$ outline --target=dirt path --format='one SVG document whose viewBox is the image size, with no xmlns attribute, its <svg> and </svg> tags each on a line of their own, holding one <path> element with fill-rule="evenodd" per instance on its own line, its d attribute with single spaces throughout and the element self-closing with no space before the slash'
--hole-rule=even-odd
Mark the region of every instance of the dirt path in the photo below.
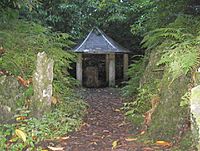
<svg viewBox="0 0 200 151">
<path fill-rule="evenodd" d="M 119 92 L 115 89 L 86 89 L 83 93 L 86 101 L 90 106 L 88 113 L 84 121 L 84 123 L 79 130 L 70 134 L 68 139 L 62 141 L 59 145 L 63 147 L 65 151 L 112 151 L 110 150 L 117 151 L 151 151 L 156 150 L 148 147 L 145 147 L 140 144 L 134 141 L 130 141 L 132 142 L 126 140 L 126 139 L 134 136 L 129 133 L 132 129 L 131 124 L 126 122 L 123 114 L 120 110 L 123 104 L 122 100 L 119 95 Z M 117 142 L 117 146 L 112 150 L 113 142 Z"/>
<path fill-rule="evenodd" d="M 126 124 L 124 117 L 120 111 L 119 113 L 119 110 L 122 106 L 122 101 L 119 96 L 119 94 L 116 90 L 110 89 L 87 89 L 87 91 L 85 91 L 86 99 L 87 102 L 90 106 L 85 122 L 86 124 L 82 127 L 80 131 L 75 132 L 66 143 L 66 150 L 81 151 L 94 151 L 108 151 L 112 150 L 112 144 L 114 141 L 118 141 L 118 145 L 122 147 L 117 147 L 118 149 L 120 148 L 127 149 L 127 144 L 125 144 L 124 139 L 129 135 L 128 131 L 130 130 L 130 126 L 127 122 Z"/>
</svg>

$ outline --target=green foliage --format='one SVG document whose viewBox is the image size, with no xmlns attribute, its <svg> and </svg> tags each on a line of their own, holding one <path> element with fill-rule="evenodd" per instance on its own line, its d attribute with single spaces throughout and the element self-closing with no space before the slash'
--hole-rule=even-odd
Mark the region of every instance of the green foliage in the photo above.
<svg viewBox="0 0 200 151">
<path fill-rule="evenodd" d="M 54 72 L 53 87 L 54 91 L 53 94 L 58 101 L 57 104 L 52 106 L 52 110 L 50 113 L 46 113 L 41 119 L 32 118 L 29 114 L 28 108 L 30 105 L 30 100 L 33 94 L 32 84 L 25 90 L 24 95 L 17 103 L 19 108 L 15 117 L 16 121 L 12 124 L 0 124 L 0 150 L 22 150 L 28 148 L 31 150 L 40 149 L 35 146 L 43 140 L 48 138 L 55 139 L 55 137 L 61 136 L 76 129 L 80 124 L 86 108 L 86 104 L 81 100 L 77 99 L 77 96 L 73 95 L 72 88 L 73 84 L 71 81 L 73 80 L 69 75 L 67 71 L 70 67 L 70 63 L 74 61 L 76 55 L 64 50 L 67 50 L 74 43 L 69 39 L 72 37 L 65 33 L 51 32 L 50 30 L 32 22 L 25 21 L 21 19 L 16 19 L 18 16 L 18 12 L 10 10 L 10 12 L 6 11 L 2 18 L 0 17 L 1 22 L 0 23 L 0 46 L 4 51 L 0 58 L 0 70 L 7 71 L 15 77 L 17 76 L 21 76 L 25 79 L 31 78 L 34 70 L 36 57 L 38 52 L 44 51 L 49 55 L 47 56 L 54 60 Z M 20 138 L 15 135 L 15 129 L 20 129 L 27 135 L 27 139 L 24 143 Z"/>
<path fill-rule="evenodd" d="M 194 141 L 195 143 L 193 136 L 191 135 L 193 135 L 191 130 L 188 130 L 181 139 L 179 144 L 178 144 L 171 148 L 173 149 L 170 150 L 175 151 L 191 150 L 196 150 L 196 146 L 194 145 Z"/>
<path fill-rule="evenodd" d="M 151 94 L 156 94 L 160 96 L 160 103 L 153 114 L 150 126 L 145 136 L 149 137 L 150 139 L 157 140 L 161 140 L 176 141 L 173 137 L 180 135 L 180 131 L 184 131 L 181 128 L 187 124 L 189 116 L 189 111 L 187 107 L 188 99 L 189 96 L 187 92 L 188 90 L 188 85 L 191 81 L 191 74 L 199 65 L 199 24 L 200 22 L 199 17 L 195 17 L 188 15 L 180 15 L 171 23 L 162 28 L 158 28 L 147 33 L 145 37 L 142 42 L 144 47 L 148 49 L 146 50 L 157 57 L 156 61 L 152 60 L 156 58 L 150 57 L 149 63 L 145 71 L 145 77 L 145 81 L 140 88 L 156 88 L 150 92 L 154 93 Z M 189 141 L 182 135 L 178 137 L 185 139 L 185 144 L 181 144 L 180 148 L 182 149 L 184 146 L 187 151 L 193 144 L 186 141 Z M 155 69 L 159 67 L 163 70 L 158 72 L 160 72 L 160 78 L 157 77 Z M 136 107 L 132 106 L 130 110 L 133 115 Z M 142 101 L 141 106 L 146 107 L 145 100 L 140 100 Z M 153 84 L 157 78 L 158 78 L 157 84 Z M 143 114 L 140 112 L 137 116 Z M 141 107 L 138 111 L 142 111 Z M 133 122 L 137 122 L 137 119 L 133 121 Z M 190 133 L 188 137 L 192 137 Z"/>
<path fill-rule="evenodd" d="M 107 33 L 114 39 L 127 48 L 133 49 L 137 51 L 135 42 L 138 47 L 138 40 L 130 40 L 134 38 L 133 37 L 130 31 L 130 27 L 135 19 L 135 16 L 137 16 L 136 12 L 141 9 L 140 6 L 135 6 L 133 1 L 124 1 L 124 2 L 117 0 L 102 0 L 98 1 L 94 0 L 60 0 L 54 1 L 44 0 L 31 12 L 25 9 L 21 10 L 22 17 L 32 21 L 41 23 L 46 26 L 51 28 L 55 31 L 59 31 L 69 33 L 74 36 L 72 37 L 77 41 L 81 39 L 94 27 L 98 27 Z M 140 39 L 137 36 L 136 39 Z"/>
<path fill-rule="evenodd" d="M 150 31 L 154 30 L 158 28 L 167 27 L 165 26 L 172 22 L 177 18 L 177 15 L 182 14 L 185 10 L 185 6 L 187 6 L 189 2 L 188 0 L 181 0 L 177 1 L 173 0 L 164 1 L 144 0 L 139 0 L 138 2 L 137 0 L 135 5 L 139 5 L 142 9 L 141 10 L 138 14 L 137 19 L 133 24 L 131 30 L 134 35 L 140 35 L 140 36 Z"/>
<path fill-rule="evenodd" d="M 136 62 L 134 63 L 129 66 L 128 72 L 128 76 L 130 77 L 130 79 L 125 87 L 122 88 L 123 96 L 128 97 L 133 97 L 136 93 L 137 95 L 139 84 L 140 84 L 140 80 L 142 76 L 142 72 L 143 73 L 145 68 L 144 67 L 144 62 L 143 58 L 138 61 L 134 61 Z"/>
<path fill-rule="evenodd" d="M 182 101 L 181 100 L 180 104 L 181 107 L 188 106 L 189 105 L 190 97 L 191 93 L 190 92 L 186 92 L 188 93 L 185 93 L 185 95 L 183 95 L 182 99 L 181 97 Z"/>
<path fill-rule="evenodd" d="M 157 64 L 158 66 L 163 64 L 167 66 L 166 68 L 168 76 L 172 77 L 172 82 L 177 78 L 181 76 L 181 75 L 185 75 L 190 71 L 198 66 L 199 62 L 199 30 L 197 27 L 199 26 L 200 22 L 199 18 L 193 18 L 190 16 L 179 16 L 181 17 L 177 18 L 175 22 L 170 24 L 169 27 L 157 29 L 151 32 L 147 35 L 145 37 L 142 42 L 144 47 L 147 47 L 147 49 L 153 49 L 157 47 L 157 49 L 159 49 L 163 52 L 164 52 L 160 60 Z M 192 27 L 189 28 L 189 30 L 187 26 L 192 23 Z"/>
<path fill-rule="evenodd" d="M 33 118 L 29 116 L 29 111 L 25 110 L 27 109 L 21 109 L 17 111 L 19 112 L 15 117 L 18 123 L 4 125 L 0 125 L 0 149 L 3 150 L 7 149 L 8 150 L 21 150 L 27 148 L 34 150 L 33 149 L 39 148 L 38 143 L 46 139 L 55 139 L 56 137 L 60 137 L 67 133 L 72 131 L 80 125 L 86 109 L 86 104 L 83 103 L 82 100 L 78 100 L 74 98 L 74 101 L 68 100 L 60 104 L 55 107 L 54 108 L 51 113 L 46 114 L 40 119 Z M 27 136 L 27 139 L 24 143 L 19 137 L 15 136 L 15 129 L 19 129 L 23 131 Z"/>
<path fill-rule="evenodd" d="M 18 9 L 24 7 L 29 8 L 30 12 L 31 11 L 33 7 L 39 3 L 39 0 L 30 0 L 32 1 L 28 0 L 22 0 L 24 1 L 20 0 L 1 0 L 0 5 L 0 12 L 2 8 L 3 9 L 8 9 L 6 8 Z"/>
<path fill-rule="evenodd" d="M 133 99 L 126 103 L 124 103 L 123 109 L 126 111 L 125 114 L 134 124 L 138 125 L 142 124 L 143 120 L 143 114 L 148 111 L 151 107 L 151 101 L 152 97 L 156 96 L 158 93 L 158 87 L 159 81 L 154 81 L 154 83 L 144 85 L 141 87 L 139 87 L 137 91 L 138 91 L 137 96 Z"/>
<path fill-rule="evenodd" d="M 8 19 L 8 21 L 0 23 L 0 47 L 1 45 L 6 52 L 1 56 L 0 61 L 0 66 L 1 70 L 4 70 L 16 76 L 21 76 L 26 79 L 31 78 L 35 67 L 35 62 L 37 53 L 43 51 L 47 53 L 49 57 L 53 59 L 55 63 L 54 68 L 54 86 L 55 84 L 54 90 L 55 96 L 63 93 L 62 91 L 64 87 L 69 87 L 71 86 L 69 77 L 67 71 L 75 57 L 74 55 L 62 49 L 67 49 L 74 43 L 70 39 L 69 35 L 65 33 L 53 33 L 49 30 L 37 24 L 17 19 Z M 65 91 L 68 92 L 70 91 Z"/>
</svg>

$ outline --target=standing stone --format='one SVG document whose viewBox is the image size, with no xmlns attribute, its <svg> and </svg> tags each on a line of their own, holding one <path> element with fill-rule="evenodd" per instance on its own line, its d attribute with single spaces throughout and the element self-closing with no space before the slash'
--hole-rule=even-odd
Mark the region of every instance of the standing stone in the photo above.
<svg viewBox="0 0 200 151">
<path fill-rule="evenodd" d="M 200 85 L 199 85 L 195 87 L 191 90 L 190 106 L 191 107 L 192 127 L 193 134 L 198 142 L 197 146 L 198 150 L 199 151 L 200 151 Z"/>
<path fill-rule="evenodd" d="M 47 58 L 47 56 L 45 52 L 41 52 L 43 53 L 38 53 L 37 58 L 36 66 L 36 70 L 33 75 L 33 83 L 34 95 L 32 101 L 32 113 L 35 117 L 39 118 L 44 114 L 42 113 L 47 112 L 50 110 L 51 104 L 52 90 L 53 72 L 53 67 L 54 61 L 51 59 Z"/>
</svg>

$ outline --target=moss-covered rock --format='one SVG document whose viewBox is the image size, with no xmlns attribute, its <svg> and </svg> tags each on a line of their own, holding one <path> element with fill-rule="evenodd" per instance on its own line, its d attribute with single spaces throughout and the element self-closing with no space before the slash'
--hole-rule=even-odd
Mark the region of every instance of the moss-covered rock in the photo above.
<svg viewBox="0 0 200 151">
<path fill-rule="evenodd" d="M 189 82 L 189 78 L 185 77 L 187 76 L 182 76 L 171 84 L 170 83 L 170 79 L 163 79 L 160 83 L 160 103 L 155 112 L 153 115 L 152 121 L 151 125 L 149 129 L 149 134 L 153 139 L 158 140 L 167 140 L 171 141 L 174 138 L 179 136 L 178 132 L 182 129 L 184 125 L 187 121 L 189 117 L 189 112 L 188 108 L 184 107 L 180 107 L 180 104 L 182 96 L 187 92 L 188 88 L 187 86 Z"/>
<path fill-rule="evenodd" d="M 11 119 L 14 113 L 17 108 L 17 105 L 19 100 L 23 95 L 24 88 L 18 83 L 17 79 L 11 76 L 0 76 L 0 123 L 5 123 L 9 121 L 11 121 Z"/>
<path fill-rule="evenodd" d="M 161 57 L 163 53 L 159 50 L 153 50 L 149 55 L 149 60 L 142 78 L 141 81 L 141 88 L 149 86 L 151 91 L 149 93 L 157 95 L 160 99 L 159 104 L 156 109 L 152 115 L 152 119 L 149 127 L 145 136 L 155 141 L 158 140 L 163 140 L 173 142 L 177 142 L 175 141 L 180 139 L 185 131 L 186 127 L 188 127 L 190 112 L 188 107 L 181 107 L 180 102 L 182 101 L 182 97 L 188 92 L 188 84 L 190 83 L 191 79 L 190 75 L 180 77 L 174 80 L 170 75 L 168 69 L 164 66 L 158 66 L 157 64 Z M 187 139 L 183 140 L 187 142 Z M 151 99 L 149 99 L 150 104 Z"/>
</svg>

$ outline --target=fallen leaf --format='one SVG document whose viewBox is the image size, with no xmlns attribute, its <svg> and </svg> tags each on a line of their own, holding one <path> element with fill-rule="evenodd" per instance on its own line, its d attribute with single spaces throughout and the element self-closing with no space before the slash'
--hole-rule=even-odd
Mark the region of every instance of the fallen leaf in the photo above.
<svg viewBox="0 0 200 151">
<path fill-rule="evenodd" d="M 171 146 L 172 144 L 170 142 L 162 141 L 156 141 L 156 144 L 162 146 Z"/>
<path fill-rule="evenodd" d="M 28 87 L 31 82 L 31 80 L 26 80 L 24 79 L 20 76 L 17 77 L 17 78 L 20 84 L 26 87 Z"/>
<path fill-rule="evenodd" d="M 12 135 L 12 138 L 8 141 L 11 143 L 18 141 L 17 140 L 17 138 L 15 134 L 13 137 Z"/>
<path fill-rule="evenodd" d="M 36 136 L 32 136 L 32 139 L 35 140 L 38 138 Z"/>
<path fill-rule="evenodd" d="M 109 130 L 103 130 L 103 133 L 109 133 Z"/>
<path fill-rule="evenodd" d="M 16 120 L 17 121 L 21 120 L 21 118 L 19 117 L 17 117 Z"/>
<path fill-rule="evenodd" d="M 25 142 L 26 140 L 26 135 L 27 137 L 26 133 L 25 133 L 21 130 L 20 129 L 16 129 L 15 131 L 16 135 L 20 138 Z"/>
<path fill-rule="evenodd" d="M 28 117 L 22 116 L 16 118 L 17 121 L 24 120 Z"/>
<path fill-rule="evenodd" d="M 120 110 L 118 109 L 113 110 L 116 112 L 120 112 Z"/>
<path fill-rule="evenodd" d="M 51 99 L 51 103 L 55 105 L 59 103 L 59 101 L 57 97 L 52 96 Z"/>
<path fill-rule="evenodd" d="M 48 148 L 54 151 L 64 151 L 64 147 L 54 147 L 48 146 Z"/>
<path fill-rule="evenodd" d="M 126 122 L 123 121 L 122 123 L 117 126 L 120 127 L 126 125 Z"/>
<path fill-rule="evenodd" d="M 113 142 L 112 145 L 112 149 L 115 149 L 116 148 L 118 144 L 118 140 L 117 140 Z"/>
<path fill-rule="evenodd" d="M 40 151 L 49 151 L 47 149 L 43 149 Z"/>
<path fill-rule="evenodd" d="M 69 136 L 65 137 L 62 137 L 59 139 L 64 140 L 70 139 L 69 138 Z"/>
<path fill-rule="evenodd" d="M 144 130 L 140 132 L 140 135 L 142 135 L 146 132 Z"/>
<path fill-rule="evenodd" d="M 142 151 L 154 151 L 154 149 L 148 147 L 146 147 L 142 149 L 144 150 Z"/>
<path fill-rule="evenodd" d="M 1 45 L 0 50 L 0 55 L 4 53 L 5 51 L 5 50 Z"/>
<path fill-rule="evenodd" d="M 90 145 L 97 145 L 97 142 L 91 142 Z"/>
<path fill-rule="evenodd" d="M 132 141 L 136 141 L 138 139 L 136 138 L 126 138 L 128 139 L 124 139 L 129 142 Z"/>
</svg>

